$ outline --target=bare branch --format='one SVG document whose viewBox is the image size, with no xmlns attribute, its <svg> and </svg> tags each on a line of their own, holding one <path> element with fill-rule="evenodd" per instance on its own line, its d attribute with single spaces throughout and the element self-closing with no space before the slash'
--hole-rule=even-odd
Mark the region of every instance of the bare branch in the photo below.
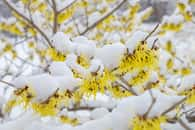
<svg viewBox="0 0 195 130">
<path fill-rule="evenodd" d="M 187 125 L 182 119 L 181 119 L 178 120 L 178 121 L 181 126 L 186 130 L 193 130 L 188 126 Z"/>
<path fill-rule="evenodd" d="M 36 29 L 43 37 L 47 42 L 50 47 L 54 47 L 53 46 L 50 41 L 46 34 L 32 21 L 21 13 L 15 8 L 6 0 L 3 0 L 6 5 L 13 11 L 18 15 L 25 21 L 30 25 L 28 26 L 32 26 L 31 27 Z"/>
<path fill-rule="evenodd" d="M 160 24 L 157 24 L 153 30 L 145 37 L 144 41 L 146 41 L 150 36 L 151 38 L 151 36 L 158 28 Z"/>
<path fill-rule="evenodd" d="M 102 17 L 94 23 L 88 26 L 89 27 L 85 29 L 81 34 L 82 35 L 86 34 L 88 31 L 94 28 L 100 23 L 110 16 L 120 8 L 127 0 L 122 0 L 117 6 L 107 13 Z"/>
<path fill-rule="evenodd" d="M 177 106 L 184 102 L 187 98 L 186 96 L 185 98 L 184 98 L 181 100 L 172 105 L 171 107 L 164 111 L 161 115 L 164 115 L 176 108 Z"/>
<path fill-rule="evenodd" d="M 88 28 L 89 24 L 88 12 L 88 8 L 85 6 L 85 18 L 86 24 L 86 28 Z M 83 3 L 85 3 L 85 0 L 82 0 Z"/>
<path fill-rule="evenodd" d="M 70 7 L 75 3 L 78 1 L 76 0 L 73 1 L 65 7 L 59 10 L 58 13 L 60 13 L 64 11 Z"/>
<path fill-rule="evenodd" d="M 137 96 L 138 94 L 133 90 L 133 88 L 128 84 L 128 82 L 123 78 L 122 77 L 119 77 L 119 80 L 117 82 L 124 89 L 132 93 L 132 94 Z M 126 86 L 128 86 L 126 87 Z M 127 88 L 127 87 L 129 87 Z"/>
<path fill-rule="evenodd" d="M 81 34 L 80 31 L 78 24 L 77 25 L 76 21 L 74 17 L 72 17 L 73 23 L 75 26 L 78 34 L 80 35 Z"/>
<path fill-rule="evenodd" d="M 146 112 L 143 116 L 145 118 L 147 118 L 148 115 L 151 111 L 153 107 L 156 102 L 156 98 L 154 96 L 152 92 L 152 90 L 149 90 L 150 95 L 152 99 L 152 100 L 151 104 Z"/>
<path fill-rule="evenodd" d="M 11 87 L 15 88 L 16 86 L 13 84 L 3 80 L 0 80 L 1 83 L 8 85 Z"/>
<path fill-rule="evenodd" d="M 59 14 L 57 10 L 57 6 L 55 0 L 52 0 L 52 7 L 54 15 L 53 26 L 53 33 L 54 35 L 57 31 L 57 30 L 58 22 L 57 24 L 58 14 Z"/>
</svg>

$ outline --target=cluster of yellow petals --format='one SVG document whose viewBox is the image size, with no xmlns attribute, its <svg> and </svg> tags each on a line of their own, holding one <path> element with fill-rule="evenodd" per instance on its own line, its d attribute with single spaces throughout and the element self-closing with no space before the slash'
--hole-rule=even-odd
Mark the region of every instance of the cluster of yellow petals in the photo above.
<svg viewBox="0 0 195 130">
<path fill-rule="evenodd" d="M 50 57 L 53 61 L 65 61 L 66 57 L 66 55 L 58 51 L 54 48 L 48 48 L 46 51 L 46 55 Z"/>
<path fill-rule="evenodd" d="M 80 93 L 82 93 L 87 96 L 96 96 L 97 92 L 104 93 L 106 89 L 111 87 L 112 84 L 111 84 L 116 78 L 112 73 L 107 70 L 106 70 L 102 73 L 104 74 L 91 74 L 83 80 L 83 84 L 80 87 Z"/>
<path fill-rule="evenodd" d="M 132 123 L 133 127 L 133 129 L 131 130 L 162 130 L 161 128 L 161 124 L 166 122 L 166 118 L 162 116 L 158 117 L 156 117 L 149 119 L 151 118 L 145 119 L 144 118 L 137 116 L 139 117 L 135 117 L 131 123 Z"/>
<path fill-rule="evenodd" d="M 192 21 L 192 12 L 188 11 L 186 5 L 183 3 L 179 3 L 181 2 L 177 3 L 177 8 L 178 8 L 180 12 L 183 16 L 186 21 Z"/>
<path fill-rule="evenodd" d="M 38 113 L 42 116 L 56 116 L 59 111 L 60 111 L 60 107 L 65 106 L 67 107 L 68 106 L 73 95 L 71 91 L 65 90 L 67 91 L 56 91 L 56 93 L 55 93 L 45 101 L 40 103 L 32 103 L 32 107 L 34 111 Z"/>
<path fill-rule="evenodd" d="M 28 107 L 30 102 L 36 95 L 34 91 L 31 87 L 26 86 L 26 87 L 19 89 L 18 89 L 14 91 L 14 95 L 15 97 L 9 101 L 7 103 L 4 109 L 6 112 L 10 112 L 13 107 L 17 106 L 22 104 L 24 107 L 25 108 L 27 108 Z"/>
<path fill-rule="evenodd" d="M 187 96 L 187 98 L 186 103 L 189 104 L 195 104 L 195 88 L 191 88 L 193 89 L 183 91 L 181 94 Z"/>
<path fill-rule="evenodd" d="M 75 118 L 73 118 L 73 119 L 67 116 L 60 116 L 60 121 L 65 124 L 72 124 L 70 125 L 75 126 L 79 124 L 79 120 Z"/>
<path fill-rule="evenodd" d="M 23 35 L 22 31 L 20 29 L 17 25 L 18 24 L 13 23 L 15 24 L 8 24 L 3 22 L 1 23 L 0 24 L 0 30 L 11 33 L 11 34 L 20 36 Z"/>
<path fill-rule="evenodd" d="M 153 70 L 157 69 L 158 63 L 158 55 L 156 50 L 154 49 L 149 48 L 146 43 L 142 42 L 144 43 L 139 43 L 138 45 L 132 54 L 130 53 L 125 54 L 121 61 L 120 66 L 119 64 L 119 69 L 117 71 L 121 74 L 129 72 L 134 72 L 138 71 L 138 72 L 143 70 L 146 69 Z"/>
<path fill-rule="evenodd" d="M 149 80 L 150 76 L 150 71 L 145 70 L 147 71 L 144 70 L 139 72 L 135 75 L 137 76 L 135 76 L 129 80 L 129 84 L 134 86 L 142 84 Z"/>
<path fill-rule="evenodd" d="M 111 86 L 113 87 L 109 88 L 109 92 L 111 93 L 113 97 L 118 99 L 131 96 L 133 94 L 131 92 L 124 90 L 119 86 Z"/>
</svg>

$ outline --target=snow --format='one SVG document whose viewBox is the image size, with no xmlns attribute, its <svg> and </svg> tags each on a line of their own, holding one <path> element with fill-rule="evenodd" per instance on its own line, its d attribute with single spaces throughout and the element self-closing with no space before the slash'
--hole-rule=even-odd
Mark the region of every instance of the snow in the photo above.
<svg viewBox="0 0 195 130">
<path fill-rule="evenodd" d="M 71 76 L 52 76 L 48 74 L 41 74 L 39 75 L 32 76 L 26 77 L 20 77 L 16 79 L 13 83 L 15 84 L 17 88 L 24 88 L 22 87 L 27 86 L 32 87 L 36 94 L 36 100 L 41 101 L 48 98 L 51 95 L 59 88 L 63 90 L 66 89 L 72 90 L 79 86 L 80 82 L 81 82 L 80 79 L 77 79 Z M 37 82 L 38 81 L 40 82 Z"/>
<path fill-rule="evenodd" d="M 80 107 L 84 107 L 95 108 L 92 110 L 67 111 L 69 107 L 71 108 L 75 106 L 66 107 L 55 116 L 57 117 L 41 117 L 30 109 L 24 110 L 20 105 L 13 108 L 10 113 L 6 113 L 6 116 L 4 120 L 0 120 L 0 130 L 76 130 L 125 130 L 132 129 L 131 121 L 137 116 L 143 116 L 149 109 L 152 103 L 153 98 L 156 100 L 146 118 L 152 118 L 160 116 L 167 110 L 185 98 L 186 97 L 177 94 L 193 88 L 195 84 L 195 68 L 194 64 L 195 56 L 194 36 L 187 36 L 191 34 L 192 28 L 185 25 L 180 35 L 179 33 L 176 34 L 169 32 L 163 36 L 160 36 L 156 33 L 147 39 L 148 46 L 151 48 L 155 39 L 159 38 L 156 44 L 159 48 L 159 69 L 151 71 L 149 80 L 144 85 L 132 86 L 132 88 L 139 94 L 136 96 L 131 96 L 120 99 L 116 99 L 110 96 L 110 93 L 106 91 L 104 94 L 97 93 L 96 97 L 92 96 L 87 97 L 84 95 L 81 100 Z M 105 32 L 102 41 L 95 41 L 91 40 L 85 36 L 72 36 L 63 32 L 58 32 L 55 34 L 50 34 L 49 30 L 45 28 L 44 32 L 48 35 L 52 45 L 60 52 L 66 55 L 66 60 L 62 62 L 58 61 L 49 63 L 48 68 L 48 72 L 39 71 L 39 69 L 33 70 L 33 75 L 27 76 L 25 75 L 18 77 L 11 82 L 17 88 L 11 88 L 0 94 L 0 110 L 4 108 L 5 102 L 11 98 L 14 90 L 20 88 L 27 86 L 31 87 L 35 91 L 36 95 L 34 100 L 39 102 L 45 100 L 57 90 L 67 90 L 74 91 L 82 84 L 83 80 L 82 78 L 75 78 L 72 71 L 74 70 L 83 76 L 80 77 L 86 77 L 92 72 L 97 72 L 100 76 L 106 69 L 113 70 L 119 66 L 121 58 L 126 52 L 133 53 L 134 50 L 139 42 L 143 41 L 149 33 L 153 29 L 153 25 L 148 27 L 150 29 L 142 29 L 137 28 L 130 33 L 125 34 L 125 32 Z M 180 24 L 185 21 L 183 16 L 178 14 L 177 9 L 172 16 L 164 16 L 162 23 Z M 189 74 L 185 75 L 172 73 L 167 69 L 167 61 L 173 58 L 173 69 L 181 70 L 182 68 L 187 67 L 193 71 Z M 97 7 L 97 11 L 93 13 L 89 17 L 89 25 L 93 24 L 93 23 L 102 16 L 98 11 L 103 10 L 106 5 L 106 1 L 104 1 L 99 5 Z M 60 122 L 58 117 L 62 115 L 78 119 L 81 124 L 74 126 Z M 170 130 L 182 129 L 178 123 L 174 124 L 164 123 L 162 126 L 163 130 Z M 40 12 L 35 12 L 33 18 L 39 27 L 42 27 L 44 23 Z M 89 60 L 89 67 L 84 67 L 77 63 L 77 57 L 82 56 Z M 74 0 L 57 0 L 59 10 L 68 5 Z M 142 90 L 148 83 L 160 81 L 159 85 L 158 88 L 153 88 L 149 90 Z M 165 49 L 167 41 L 170 40 L 173 44 L 173 51 L 176 55 L 173 55 Z M 124 80 L 129 80 L 139 72 L 134 73 L 128 73 L 123 76 Z M 47 48 L 45 45 L 37 40 L 38 44 L 37 49 L 41 51 Z M 176 114 L 176 110 L 166 113 L 167 117 L 172 117 Z M 140 12 L 135 22 L 140 23 L 139 19 L 143 16 L 145 12 Z M 133 6 L 139 1 L 137 0 L 128 0 L 129 4 Z M 21 7 L 23 6 L 21 2 L 17 4 L 19 12 L 24 12 Z M 159 74 L 165 77 L 165 83 L 161 83 L 159 78 Z M 120 22 L 113 21 L 112 24 L 119 27 L 122 26 Z M 16 19 L 9 19 L 6 23 L 11 24 L 15 23 Z M 8 72 L 16 73 L 16 68 L 11 68 Z M 194 128 L 194 124 L 190 124 L 182 117 L 187 124 Z M 77 9 L 78 14 L 81 13 L 82 9 Z M 111 44 L 105 44 L 107 39 Z M 1 45 L 0 49 L 4 49 L 4 45 Z M 187 3 L 187 0 L 183 1 L 181 0 L 181 2 Z M 121 39 L 125 40 L 123 45 Z M 26 13 L 23 15 L 27 16 L 30 15 Z M 190 30 L 190 32 L 185 32 L 185 30 Z M 189 107 L 186 103 L 184 107 Z M 93 37 L 94 33 L 89 34 Z M 66 25 L 62 25 L 61 24 L 59 28 Z M 122 14 L 126 15 L 127 11 Z M 190 10 L 189 6 L 186 10 Z M 146 11 L 150 11 L 149 7 Z M 38 35 L 38 39 L 42 36 Z M 96 29 L 95 31 L 100 31 Z"/>
<path fill-rule="evenodd" d="M 58 76 L 62 75 L 66 76 L 64 75 L 68 76 L 72 76 L 73 78 L 73 74 L 69 67 L 67 66 L 65 62 L 52 62 L 49 67 L 49 70 L 52 76 L 53 75 Z"/>
<path fill-rule="evenodd" d="M 51 41 L 55 48 L 61 52 L 65 53 L 69 52 L 69 47 L 71 42 L 69 37 L 62 32 L 57 32 L 53 37 Z"/>
<path fill-rule="evenodd" d="M 186 90 L 188 90 L 192 88 L 195 84 L 195 79 L 194 81 L 195 77 L 195 74 L 191 74 L 191 75 L 186 76 L 182 79 L 179 89 L 179 91 Z"/>
<path fill-rule="evenodd" d="M 144 40 L 144 39 L 147 35 L 147 33 L 142 31 L 137 31 L 134 33 L 133 34 L 127 41 L 125 45 L 128 49 L 129 53 L 133 53 L 133 51 L 138 43 Z"/>
<path fill-rule="evenodd" d="M 125 46 L 121 44 L 117 43 L 115 44 L 109 45 L 105 45 L 101 48 L 97 48 L 95 56 L 95 58 L 100 59 L 106 68 L 112 69 L 116 68 L 119 64 L 120 60 L 122 56 L 125 52 Z"/>
<path fill-rule="evenodd" d="M 94 110 L 91 112 L 91 118 L 94 119 L 98 119 L 103 117 L 109 113 L 107 109 L 105 108 L 98 108 Z"/>
</svg>

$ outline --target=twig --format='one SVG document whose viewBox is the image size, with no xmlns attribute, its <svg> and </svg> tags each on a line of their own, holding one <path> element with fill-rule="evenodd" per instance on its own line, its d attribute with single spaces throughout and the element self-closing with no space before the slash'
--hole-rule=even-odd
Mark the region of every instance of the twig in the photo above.
<svg viewBox="0 0 195 130">
<path fill-rule="evenodd" d="M 85 5 L 85 13 L 86 24 L 86 28 L 88 28 L 89 24 L 88 13 L 88 9 Z M 85 4 L 85 0 L 83 0 L 81 1 Z"/>
<path fill-rule="evenodd" d="M 119 80 L 116 82 L 121 85 L 121 87 L 130 92 L 134 95 L 136 95 L 136 96 L 139 95 L 133 90 L 133 88 L 128 84 L 128 82 L 124 79 L 122 77 L 119 77 Z M 128 86 L 126 87 L 126 86 Z M 129 87 L 127 88 L 127 87 Z"/>
<path fill-rule="evenodd" d="M 144 41 L 146 41 L 150 36 L 151 38 L 151 36 L 158 28 L 160 24 L 157 24 L 153 30 L 145 37 Z"/>
<path fill-rule="evenodd" d="M 148 115 L 151 111 L 153 107 L 156 102 L 156 98 L 154 96 L 152 92 L 152 90 L 149 90 L 150 95 L 152 99 L 152 100 L 151 104 L 146 112 L 143 116 L 145 118 L 147 118 Z"/>
<path fill-rule="evenodd" d="M 54 35 L 57 31 L 57 27 L 58 23 L 57 18 L 58 20 L 58 14 L 59 14 L 57 10 L 57 6 L 55 0 L 52 0 L 52 7 L 54 15 L 53 26 L 53 33 Z"/>
<path fill-rule="evenodd" d="M 187 98 L 186 96 L 185 98 L 184 98 L 173 105 L 162 113 L 161 115 L 164 115 L 176 108 L 177 106 L 184 102 Z"/>
<path fill-rule="evenodd" d="M 58 13 L 60 13 L 72 6 L 73 4 L 77 2 L 77 0 L 74 0 L 74 1 L 70 3 L 70 4 L 63 8 L 58 11 Z"/>
<path fill-rule="evenodd" d="M 86 110 L 87 110 L 91 111 L 97 108 L 95 107 L 84 106 L 82 107 L 78 107 L 70 108 L 66 109 L 69 111 L 73 111 Z M 112 109 L 108 109 L 110 113 L 112 110 Z"/>
<path fill-rule="evenodd" d="M 15 88 L 17 87 L 13 84 L 3 80 L 0 80 L 0 82 L 8 85 L 14 88 Z"/>
<path fill-rule="evenodd" d="M 80 31 L 78 24 L 77 24 L 75 19 L 73 15 L 72 19 L 73 23 L 75 26 L 78 34 L 80 35 L 81 34 Z"/>
<path fill-rule="evenodd" d="M 50 47 L 54 47 L 53 46 L 50 41 L 46 34 L 32 21 L 25 16 L 12 6 L 7 0 L 3 0 L 6 5 L 13 11 L 18 15 L 25 21 L 30 25 L 28 26 L 32 26 L 31 27 L 36 29 L 43 37 L 47 42 Z"/>
<path fill-rule="evenodd" d="M 178 120 L 178 121 L 181 126 L 186 130 L 193 130 L 188 126 L 187 125 L 182 119 L 181 119 Z"/>
<path fill-rule="evenodd" d="M 94 23 L 88 26 L 88 28 L 86 28 L 82 33 L 81 31 L 81 35 L 84 35 L 85 34 L 90 30 L 96 27 L 96 26 L 107 18 L 119 9 L 127 0 L 123 0 L 119 3 L 121 4 L 119 4 L 109 12 L 107 13 L 102 17 Z"/>
</svg>

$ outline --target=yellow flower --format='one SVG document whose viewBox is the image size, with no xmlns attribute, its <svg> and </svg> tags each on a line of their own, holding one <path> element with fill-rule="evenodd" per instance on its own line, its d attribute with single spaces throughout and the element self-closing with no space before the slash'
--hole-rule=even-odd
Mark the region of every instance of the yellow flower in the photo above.
<svg viewBox="0 0 195 130">
<path fill-rule="evenodd" d="M 11 51 L 12 57 L 14 60 L 17 56 L 17 52 L 14 50 Z"/>
<path fill-rule="evenodd" d="M 134 85 L 132 86 L 136 85 L 139 85 L 145 83 L 147 80 L 148 82 L 148 80 L 150 77 L 150 71 L 143 71 L 145 70 L 138 72 L 138 74 L 129 80 L 129 84 Z"/>
<path fill-rule="evenodd" d="M 34 48 L 35 47 L 35 43 L 33 42 L 29 42 L 28 45 L 29 48 Z"/>
<path fill-rule="evenodd" d="M 107 88 L 111 87 L 111 83 L 115 80 L 115 76 L 110 72 L 107 70 L 106 70 L 102 73 L 104 74 L 90 74 L 87 78 L 83 80 L 83 83 L 80 88 L 80 92 L 85 95 L 88 96 L 96 96 L 97 92 L 104 93 L 106 89 Z"/>
<path fill-rule="evenodd" d="M 78 56 L 77 59 L 77 63 L 86 68 L 88 68 L 90 66 L 90 62 L 89 59 L 84 56 L 80 55 L 82 56 Z"/>
<path fill-rule="evenodd" d="M 174 64 L 173 60 L 171 59 L 169 59 L 166 64 L 168 70 L 172 69 L 172 68 Z"/>
<path fill-rule="evenodd" d="M 153 70 L 157 69 L 158 63 L 158 55 L 156 50 L 152 49 L 149 48 L 146 43 L 139 43 L 135 50 L 134 50 L 133 54 L 125 54 L 121 60 L 121 62 L 118 69 L 116 70 L 121 74 L 123 74 L 128 72 L 132 72 L 141 71 L 145 69 Z"/>
<path fill-rule="evenodd" d="M 73 95 L 72 94 L 69 90 L 64 90 L 66 91 L 58 91 L 56 92 L 50 97 L 45 101 L 40 103 L 32 103 L 32 107 L 34 111 L 38 113 L 42 116 L 56 116 L 59 111 L 60 111 L 60 107 L 66 106 L 66 108 L 69 104 L 70 100 L 71 99 Z"/>
<path fill-rule="evenodd" d="M 193 17 L 192 13 L 190 11 L 186 11 L 188 12 L 183 13 L 184 18 L 187 22 L 192 21 L 192 17 Z"/>
<path fill-rule="evenodd" d="M 134 118 L 132 122 L 133 128 L 132 130 L 162 130 L 161 128 L 161 124 L 165 122 L 166 122 L 166 118 L 161 116 L 162 117 L 157 117 L 149 119 L 145 119 L 141 117 L 138 117 Z"/>
<path fill-rule="evenodd" d="M 33 103 L 32 106 L 33 110 L 38 113 L 42 116 L 55 116 L 57 114 L 58 110 L 56 107 L 57 103 L 58 102 L 54 99 L 49 100 L 48 102 L 44 103 Z"/>
<path fill-rule="evenodd" d="M 181 93 L 183 95 L 187 96 L 187 100 L 186 101 L 187 104 L 194 104 L 195 102 L 195 89 L 193 88 L 194 89 L 187 90 Z"/>
<path fill-rule="evenodd" d="M 50 58 L 54 61 L 65 61 L 66 57 L 65 54 L 63 54 L 58 51 L 54 48 L 49 48 L 47 51 L 48 56 L 50 56 Z"/>
<path fill-rule="evenodd" d="M 181 75 L 184 76 L 191 74 L 192 72 L 190 68 L 182 68 L 181 71 Z"/>
<path fill-rule="evenodd" d="M 148 19 L 152 14 L 153 13 L 153 9 L 151 8 L 149 8 L 144 14 L 141 18 L 142 22 Z"/>
<path fill-rule="evenodd" d="M 183 13 L 185 11 L 186 7 L 186 5 L 182 3 L 178 2 L 180 3 L 177 3 L 177 7 L 179 10 L 179 11 Z"/>
<path fill-rule="evenodd" d="M 16 106 L 21 104 L 23 105 L 25 109 L 29 106 L 30 102 L 36 95 L 34 91 L 31 87 L 26 86 L 26 87 L 19 89 L 18 88 L 15 92 L 14 90 L 14 97 L 15 95 L 14 99 L 12 99 L 9 101 L 8 102 L 5 107 L 5 111 L 8 112 L 10 112 L 11 109 Z"/>
<path fill-rule="evenodd" d="M 183 23 L 173 24 L 175 23 L 164 23 L 161 27 L 161 32 L 164 32 L 165 34 L 165 31 L 178 32 L 182 29 L 183 25 Z"/>
<path fill-rule="evenodd" d="M 44 12 L 47 8 L 47 5 L 46 4 L 42 2 L 42 4 L 41 2 L 37 8 L 40 12 Z"/>
<path fill-rule="evenodd" d="M 189 5 L 190 4 L 194 4 L 195 2 L 195 0 L 188 0 Z"/>
<path fill-rule="evenodd" d="M 78 119 L 74 118 L 72 119 L 66 116 L 61 116 L 60 119 L 61 122 L 66 124 L 70 124 L 74 126 L 78 125 L 79 123 Z"/>
<path fill-rule="evenodd" d="M 139 4 L 135 4 L 137 5 L 132 6 L 129 12 L 129 18 L 132 19 L 134 18 L 136 14 L 139 10 L 141 7 Z"/>
<path fill-rule="evenodd" d="M 72 9 L 73 8 L 69 9 L 59 14 L 57 20 L 59 24 L 61 24 L 66 20 L 70 18 L 73 14 L 74 10 Z"/>
<path fill-rule="evenodd" d="M 112 96 L 115 98 L 120 98 L 127 97 L 132 95 L 129 91 L 123 90 L 118 86 L 114 86 L 110 88 L 109 87 L 109 92 L 111 92 Z"/>
<path fill-rule="evenodd" d="M 3 51 L 6 52 L 8 52 L 12 50 L 13 49 L 13 45 L 9 44 L 8 44 L 4 47 Z"/>
<path fill-rule="evenodd" d="M 169 40 L 166 44 L 165 49 L 166 50 L 170 53 L 172 52 L 173 48 L 172 42 L 170 41 Z"/>
</svg>

